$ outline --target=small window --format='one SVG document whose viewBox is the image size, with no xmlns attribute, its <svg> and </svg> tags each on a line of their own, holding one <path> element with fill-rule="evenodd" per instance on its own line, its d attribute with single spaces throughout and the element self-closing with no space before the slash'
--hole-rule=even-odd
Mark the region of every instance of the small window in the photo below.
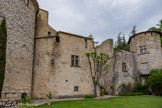
<svg viewBox="0 0 162 108">
<path fill-rule="evenodd" d="M 123 72 L 127 72 L 126 62 L 125 64 L 123 61 L 122 66 L 122 68 Z"/>
<path fill-rule="evenodd" d="M 144 46 L 140 46 L 140 54 L 146 54 L 147 53 L 147 49 L 145 44 Z"/>
<path fill-rule="evenodd" d="M 71 66 L 78 67 L 79 67 L 79 56 L 72 55 L 71 58 Z"/>
<path fill-rule="evenodd" d="M 141 70 L 142 74 L 149 74 L 149 67 L 148 63 L 141 63 Z"/>
<path fill-rule="evenodd" d="M 85 39 L 85 48 L 87 48 L 87 39 Z"/>
<path fill-rule="evenodd" d="M 27 0 L 27 8 L 29 5 L 29 0 Z"/>
<path fill-rule="evenodd" d="M 48 32 L 48 36 L 51 36 L 51 32 Z"/>
<path fill-rule="evenodd" d="M 56 40 L 56 42 L 60 42 L 60 39 L 57 35 Z"/>
<path fill-rule="evenodd" d="M 77 86 L 75 86 L 74 89 L 75 92 L 79 91 L 79 87 Z"/>
</svg>

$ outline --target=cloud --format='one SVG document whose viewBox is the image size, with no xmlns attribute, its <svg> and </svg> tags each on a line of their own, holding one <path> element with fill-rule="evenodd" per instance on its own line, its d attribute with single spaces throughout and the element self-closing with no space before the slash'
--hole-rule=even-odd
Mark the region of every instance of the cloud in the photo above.
<svg viewBox="0 0 162 108">
<path fill-rule="evenodd" d="M 37 0 L 41 8 L 46 10 L 49 11 L 49 23 L 54 29 L 68 32 L 85 36 L 89 36 L 87 35 L 92 34 L 94 35 L 96 40 L 100 42 L 104 41 L 105 39 L 112 38 L 115 40 L 119 32 L 123 32 L 125 33 L 127 37 L 126 37 L 128 40 L 128 36 L 130 32 L 134 25 L 136 25 L 139 32 L 146 30 L 150 27 L 156 25 L 161 18 L 162 20 L 162 5 L 161 7 L 162 1 L 160 0 L 45 0 Z"/>
</svg>

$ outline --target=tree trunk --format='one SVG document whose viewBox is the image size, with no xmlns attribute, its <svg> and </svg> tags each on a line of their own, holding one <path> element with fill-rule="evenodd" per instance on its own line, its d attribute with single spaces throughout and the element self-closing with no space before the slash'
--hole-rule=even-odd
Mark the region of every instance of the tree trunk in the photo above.
<svg viewBox="0 0 162 108">
<path fill-rule="evenodd" d="M 98 85 L 94 84 L 94 96 L 97 97 L 97 86 Z"/>
</svg>

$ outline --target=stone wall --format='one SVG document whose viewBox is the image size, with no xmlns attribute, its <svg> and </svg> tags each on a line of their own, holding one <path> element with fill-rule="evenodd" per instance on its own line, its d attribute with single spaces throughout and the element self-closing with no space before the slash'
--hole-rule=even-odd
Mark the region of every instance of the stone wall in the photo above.
<svg viewBox="0 0 162 108">
<path fill-rule="evenodd" d="M 136 53 L 137 54 L 137 58 L 138 68 L 139 66 L 138 70 L 141 74 L 142 67 L 141 66 L 142 63 L 148 63 L 148 67 L 150 72 L 153 69 L 157 69 L 162 68 L 162 60 L 159 58 L 162 58 L 161 45 L 160 41 L 160 37 L 159 33 L 155 32 L 151 32 L 151 31 L 149 32 L 145 32 L 138 34 L 131 39 L 130 43 L 130 47 L 131 51 Z M 140 54 L 140 48 L 138 47 L 145 45 L 146 45 L 147 49 L 147 53 L 145 54 Z"/>
<path fill-rule="evenodd" d="M 47 11 L 40 9 L 38 14 L 37 17 L 37 24 L 36 35 L 37 39 L 39 37 L 43 37 L 48 36 L 49 31 L 51 36 L 56 36 L 57 33 L 56 30 L 53 29 L 48 23 L 48 11 Z"/>
<path fill-rule="evenodd" d="M 113 69 L 114 58 L 113 60 L 114 50 L 113 43 L 113 39 L 109 39 L 105 40 L 105 41 L 100 44 L 102 45 L 99 45 L 98 49 L 97 47 L 97 52 L 100 53 L 102 52 L 106 54 L 109 54 L 110 58 L 108 61 L 109 68 L 109 72 L 108 73 L 103 75 L 101 78 L 99 84 L 100 82 L 100 86 L 104 86 L 105 88 L 108 92 L 109 94 L 111 92 L 110 87 L 112 84 L 113 86 L 113 78 L 114 74 Z"/>
<path fill-rule="evenodd" d="M 46 34 L 38 33 L 38 31 L 37 30 L 36 49 L 35 63 L 34 72 L 35 72 L 34 77 L 34 85 L 33 90 L 34 97 L 35 99 L 46 98 L 46 93 L 51 92 L 55 98 L 74 97 L 78 97 L 83 96 L 89 94 L 93 94 L 93 86 L 92 81 L 90 76 L 88 60 L 85 54 L 93 50 L 93 41 L 87 38 L 75 35 L 63 32 L 59 32 L 58 35 L 54 36 L 50 36 L 40 37 Z M 71 55 L 78 55 L 80 62 L 79 60 L 80 66 L 78 67 L 72 67 L 71 64 Z M 78 92 L 74 92 L 74 86 L 78 86 L 79 87 L 79 91 Z M 86 38 L 87 40 L 88 48 L 84 48 L 85 42 L 84 44 Z M 60 42 L 56 42 L 56 36 L 59 37 Z M 40 28 L 39 32 L 40 31 L 45 28 Z M 52 65 L 51 61 L 55 62 Z M 46 29 L 45 32 L 50 30 Z M 53 31 L 52 34 L 54 33 Z"/>
<path fill-rule="evenodd" d="M 7 33 L 8 37 L 7 39 L 6 60 L 6 68 L 4 84 L 2 94 L 2 101 L 6 101 L 19 100 L 21 99 L 21 94 L 24 92 L 28 93 L 30 96 L 31 92 L 32 71 L 33 61 L 33 49 L 34 45 L 35 25 L 35 20 L 36 12 L 35 7 L 32 1 L 30 1 L 28 7 L 24 0 L 0 0 L 0 16 L 4 17 L 6 19 Z"/>
<path fill-rule="evenodd" d="M 118 52 L 117 52 L 115 57 L 114 58 L 115 63 L 114 67 L 113 67 L 115 71 L 114 72 L 115 92 L 116 95 L 119 95 L 120 91 L 120 85 L 124 83 L 125 84 L 131 83 L 135 83 L 137 81 L 138 73 L 137 69 L 138 69 L 136 60 L 137 58 L 136 54 L 134 53 L 133 53 L 126 51 L 122 50 Z M 122 63 L 126 63 L 126 71 L 123 71 Z"/>
</svg>

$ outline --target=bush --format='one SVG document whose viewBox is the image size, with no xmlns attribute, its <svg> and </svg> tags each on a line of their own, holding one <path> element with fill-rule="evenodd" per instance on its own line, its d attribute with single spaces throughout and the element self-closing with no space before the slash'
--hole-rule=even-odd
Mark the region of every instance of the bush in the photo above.
<svg viewBox="0 0 162 108">
<path fill-rule="evenodd" d="M 21 103 L 18 104 L 18 107 L 21 108 L 34 108 L 34 101 L 31 97 L 27 96 L 26 95 L 24 99 L 22 99 Z"/>
<path fill-rule="evenodd" d="M 122 94 L 126 94 L 132 92 L 134 92 L 134 88 L 133 84 L 130 83 L 126 84 L 125 84 L 124 83 L 120 85 L 120 91 L 121 89 L 120 93 Z"/>
<path fill-rule="evenodd" d="M 151 71 L 151 75 L 148 77 L 148 81 L 147 82 L 149 86 L 150 84 L 153 93 L 157 95 L 162 95 L 162 69 L 156 69 Z"/>
<path fill-rule="evenodd" d="M 93 95 L 88 95 L 83 98 L 88 99 L 95 98 L 95 96 Z"/>
<path fill-rule="evenodd" d="M 147 92 L 139 92 L 129 93 L 125 94 L 123 93 L 119 96 L 132 96 L 145 95 L 151 95 L 153 94 L 149 91 L 145 91 Z"/>
<path fill-rule="evenodd" d="M 140 82 L 136 82 L 134 86 L 134 91 L 137 92 L 143 92 L 147 91 L 148 87 L 148 84 L 146 84 L 142 85 Z"/>
</svg>

